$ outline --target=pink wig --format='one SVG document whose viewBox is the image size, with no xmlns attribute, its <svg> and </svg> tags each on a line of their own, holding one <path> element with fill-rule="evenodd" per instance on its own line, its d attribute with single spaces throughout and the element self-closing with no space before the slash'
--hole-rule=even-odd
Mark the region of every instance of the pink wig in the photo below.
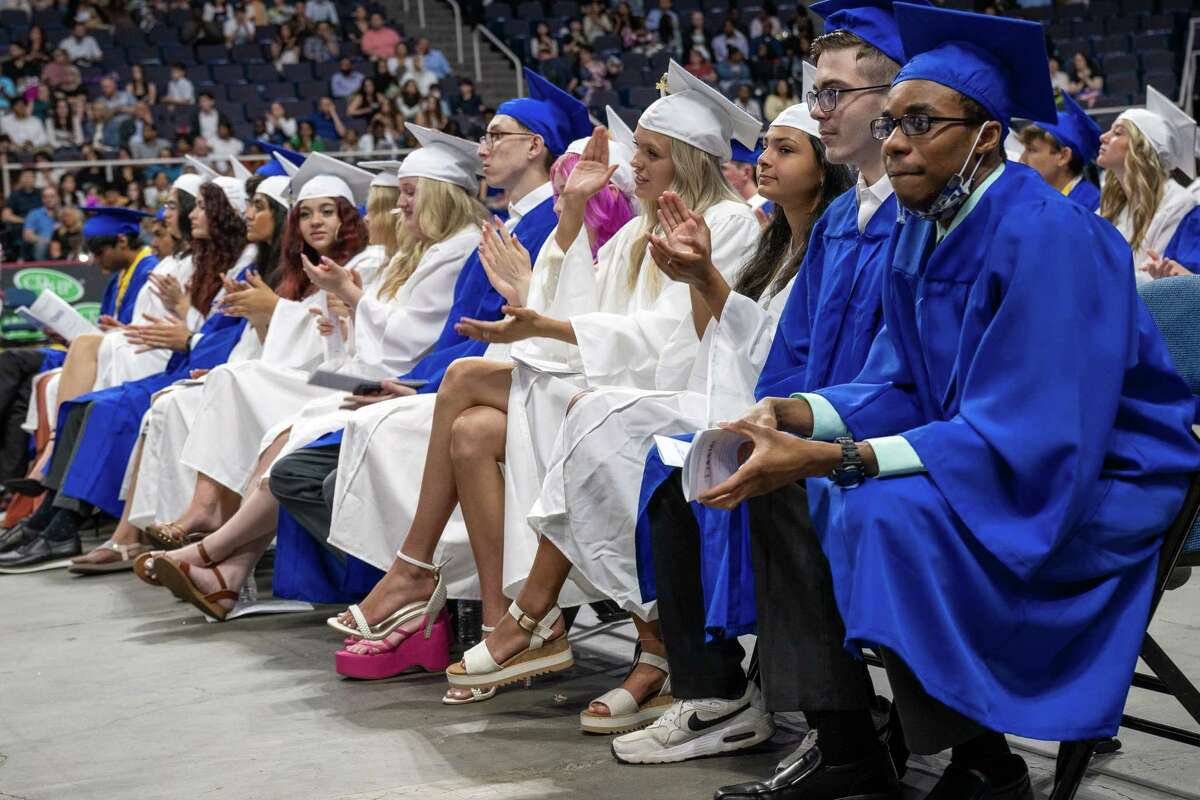
<svg viewBox="0 0 1200 800">
<path fill-rule="evenodd" d="M 592 233 L 592 254 L 594 258 L 599 248 L 605 243 L 623 226 L 635 216 L 633 202 L 610 182 L 604 189 L 589 199 L 584 212 L 584 224 Z M 550 176 L 556 200 L 559 194 L 559 186 L 565 184 L 571 172 L 580 160 L 580 155 L 572 153 L 566 153 L 558 158 L 551 167 Z"/>
</svg>

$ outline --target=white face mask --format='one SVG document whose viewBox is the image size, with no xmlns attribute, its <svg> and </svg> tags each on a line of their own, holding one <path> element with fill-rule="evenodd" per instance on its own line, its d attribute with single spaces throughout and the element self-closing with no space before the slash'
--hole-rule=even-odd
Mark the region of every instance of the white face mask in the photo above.
<svg viewBox="0 0 1200 800">
<path fill-rule="evenodd" d="M 924 211 L 908 210 L 911 215 L 921 219 L 945 220 L 952 217 L 968 198 L 972 191 L 974 178 L 983 160 L 982 155 L 977 161 L 969 176 L 964 176 L 987 122 L 980 128 L 960 170 L 950 178 L 930 207 Z"/>
</svg>

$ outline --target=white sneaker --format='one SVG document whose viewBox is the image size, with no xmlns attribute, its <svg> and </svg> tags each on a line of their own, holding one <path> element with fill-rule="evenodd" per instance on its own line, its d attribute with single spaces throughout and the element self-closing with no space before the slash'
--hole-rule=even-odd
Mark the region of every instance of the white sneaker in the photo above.
<svg viewBox="0 0 1200 800">
<path fill-rule="evenodd" d="M 636 764 L 670 763 L 746 749 L 769 739 L 775 731 L 772 715 L 758 707 L 758 688 L 751 682 L 742 697 L 734 700 L 712 699 L 675 701 L 659 719 L 644 729 L 616 737 L 612 743 L 612 753 L 618 762 Z"/>
</svg>

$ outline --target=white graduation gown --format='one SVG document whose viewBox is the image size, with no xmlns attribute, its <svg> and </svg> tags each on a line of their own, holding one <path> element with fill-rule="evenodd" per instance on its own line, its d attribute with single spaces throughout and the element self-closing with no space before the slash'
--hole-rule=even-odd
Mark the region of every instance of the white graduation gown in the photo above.
<svg viewBox="0 0 1200 800">
<path fill-rule="evenodd" d="M 1133 264 L 1138 285 L 1151 280 L 1149 274 L 1139 268 L 1149 259 L 1148 252 L 1153 250 L 1161 255 L 1169 243 L 1182 219 L 1198 204 L 1198 198 L 1192 192 L 1181 186 L 1173 179 L 1167 179 L 1164 194 L 1155 213 L 1148 226 L 1140 247 L 1133 251 Z M 1128 242 L 1131 238 L 1133 231 L 1132 216 L 1128 204 L 1113 222 Z"/>
<path fill-rule="evenodd" d="M 755 302 L 740 294 L 730 293 L 720 320 L 710 322 L 702 343 L 702 352 L 689 389 L 681 392 L 644 391 L 621 388 L 602 388 L 585 394 L 567 415 L 539 496 L 528 516 L 529 527 L 552 542 L 573 565 L 574 571 L 598 591 L 644 621 L 657 618 L 655 603 L 643 603 L 638 583 L 634 534 L 644 465 L 655 434 L 670 436 L 706 428 L 721 420 L 738 418 L 754 401 L 754 389 L 773 340 L 775 327 L 796 278 L 778 293 Z"/>
<path fill-rule="evenodd" d="M 259 445 L 267 431 L 310 401 L 328 394 L 330 390 L 307 384 L 308 373 L 319 366 L 335 369 L 345 366 L 344 356 L 333 351 L 329 337 L 321 337 L 310 309 L 322 306 L 319 291 L 298 302 L 280 300 L 272 314 L 260 359 L 218 366 L 205 377 L 203 405 L 195 417 L 180 459 L 186 466 L 213 479 L 229 489 L 243 493 L 260 451 Z M 364 268 L 375 282 L 379 275 L 377 268 L 385 255 L 382 247 L 371 245 L 344 265 L 349 269 Z M 376 285 L 365 286 L 367 293 L 374 293 Z"/>
</svg>

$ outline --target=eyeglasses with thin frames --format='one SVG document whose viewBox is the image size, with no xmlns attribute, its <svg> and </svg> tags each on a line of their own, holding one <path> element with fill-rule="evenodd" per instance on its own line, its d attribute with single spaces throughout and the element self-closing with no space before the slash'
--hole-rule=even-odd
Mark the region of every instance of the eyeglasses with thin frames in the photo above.
<svg viewBox="0 0 1200 800">
<path fill-rule="evenodd" d="M 493 148 L 499 140 L 506 136 L 534 136 L 539 135 L 529 132 L 489 131 L 479 138 L 479 144 L 489 149 Z"/>
<path fill-rule="evenodd" d="M 934 116 L 922 113 L 910 113 L 897 118 L 885 116 L 874 119 L 870 124 L 870 130 L 873 138 L 879 141 L 885 141 L 898 126 L 907 137 L 921 136 L 929 133 L 934 123 L 957 124 L 972 124 L 978 121 L 970 118 Z"/>
<path fill-rule="evenodd" d="M 805 96 L 805 101 L 810 112 L 814 110 L 819 106 L 823 112 L 830 113 L 836 109 L 840 95 L 846 93 L 852 93 L 884 90 L 891 87 L 887 84 L 853 88 L 827 88 L 816 91 L 810 91 Z"/>
</svg>

